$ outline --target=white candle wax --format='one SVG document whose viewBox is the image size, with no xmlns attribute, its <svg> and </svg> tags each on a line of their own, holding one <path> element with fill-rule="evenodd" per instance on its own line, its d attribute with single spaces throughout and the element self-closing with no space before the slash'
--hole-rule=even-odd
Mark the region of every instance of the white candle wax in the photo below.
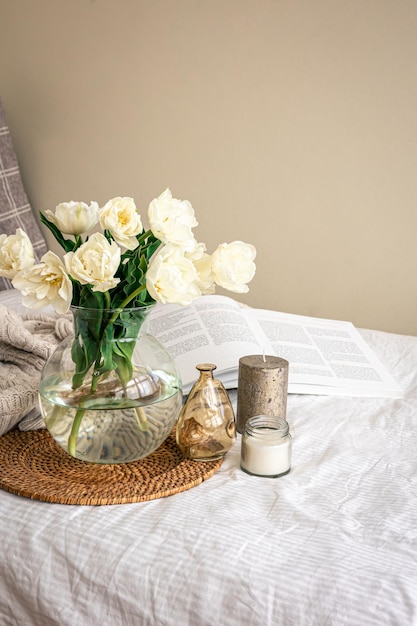
<svg viewBox="0 0 417 626">
<path fill-rule="evenodd" d="M 265 423 L 265 419 L 272 420 L 275 418 L 266 418 L 263 416 L 254 418 L 248 422 L 245 432 L 242 437 L 241 456 L 241 468 L 245 471 L 251 474 L 268 477 L 275 477 L 289 472 L 291 465 L 291 446 L 292 440 L 288 430 L 288 425 L 285 426 L 283 430 L 271 427 Z"/>
</svg>

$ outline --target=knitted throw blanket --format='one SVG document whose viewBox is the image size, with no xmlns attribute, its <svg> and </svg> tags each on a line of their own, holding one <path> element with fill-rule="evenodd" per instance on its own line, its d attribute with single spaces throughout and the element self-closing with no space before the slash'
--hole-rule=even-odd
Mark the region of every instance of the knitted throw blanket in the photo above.
<svg viewBox="0 0 417 626">
<path fill-rule="evenodd" d="M 70 316 L 46 315 L 34 312 L 28 313 L 22 317 L 4 305 L 0 305 L 0 435 L 17 426 L 22 430 L 33 430 L 45 427 L 39 408 L 38 399 L 38 394 L 41 372 L 46 361 L 56 347 L 72 330 L 72 321 Z"/>
</svg>

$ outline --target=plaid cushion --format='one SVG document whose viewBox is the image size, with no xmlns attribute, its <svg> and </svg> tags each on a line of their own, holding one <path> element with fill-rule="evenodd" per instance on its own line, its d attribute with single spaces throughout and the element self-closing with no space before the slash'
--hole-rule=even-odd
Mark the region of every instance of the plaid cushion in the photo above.
<svg viewBox="0 0 417 626">
<path fill-rule="evenodd" d="M 12 143 L 3 108 L 0 102 L 0 234 L 15 234 L 16 229 L 20 227 L 25 231 L 31 240 L 37 261 L 47 250 L 46 243 L 38 224 L 34 216 L 21 180 L 20 172 L 15 152 Z M 0 290 L 12 288 L 10 281 L 0 276 Z"/>
</svg>

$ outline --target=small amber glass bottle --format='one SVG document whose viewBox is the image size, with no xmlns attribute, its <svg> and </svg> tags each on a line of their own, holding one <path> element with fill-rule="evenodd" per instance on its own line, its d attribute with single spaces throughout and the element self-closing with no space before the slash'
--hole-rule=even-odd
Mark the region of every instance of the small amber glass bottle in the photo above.
<svg viewBox="0 0 417 626">
<path fill-rule="evenodd" d="M 226 390 L 221 382 L 213 377 L 213 372 L 217 366 L 207 363 L 195 366 L 200 373 L 199 379 L 192 388 L 179 416 L 176 431 L 176 437 L 177 443 L 184 456 L 189 459 L 199 461 L 212 461 L 223 457 L 232 446 L 236 438 L 235 414 Z"/>
</svg>

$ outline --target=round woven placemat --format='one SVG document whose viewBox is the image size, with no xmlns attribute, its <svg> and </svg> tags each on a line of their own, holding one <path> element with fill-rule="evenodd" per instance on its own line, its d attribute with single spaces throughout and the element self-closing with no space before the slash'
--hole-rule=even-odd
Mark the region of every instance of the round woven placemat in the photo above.
<svg viewBox="0 0 417 626">
<path fill-rule="evenodd" d="M 212 476 L 221 466 L 222 460 L 203 462 L 185 460 L 176 444 L 174 433 L 152 454 L 141 460 L 124 464 L 101 464 L 89 463 L 75 459 L 57 445 L 47 430 L 21 432 L 16 430 L 8 433 L 0 437 L 0 487 L 10 492 L 30 498 L 53 503 L 87 505 L 107 505 L 147 501 L 175 494 L 190 489 Z"/>
</svg>

